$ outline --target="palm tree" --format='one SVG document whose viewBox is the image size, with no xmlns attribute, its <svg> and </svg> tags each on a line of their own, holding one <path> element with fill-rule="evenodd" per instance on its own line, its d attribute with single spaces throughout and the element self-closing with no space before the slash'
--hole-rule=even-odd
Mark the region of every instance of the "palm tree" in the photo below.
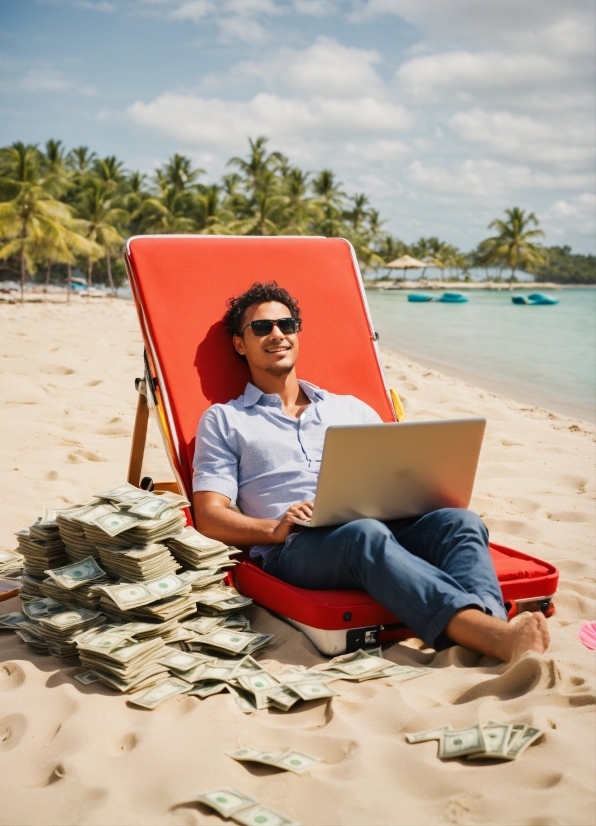
<svg viewBox="0 0 596 826">
<path fill-rule="evenodd" d="M 316 200 L 322 211 L 323 217 L 318 228 L 324 235 L 332 237 L 342 235 L 343 231 L 343 225 L 342 221 L 344 192 L 340 190 L 332 170 L 323 169 L 315 178 L 312 185 Z"/>
<path fill-rule="evenodd" d="M 247 160 L 237 157 L 230 158 L 227 165 L 237 166 L 244 177 L 245 188 L 254 194 L 269 187 L 276 165 L 282 165 L 286 159 L 280 152 L 267 153 L 266 146 L 268 139 L 261 135 L 255 140 L 249 139 L 250 152 Z"/>
<path fill-rule="evenodd" d="M 71 149 L 66 158 L 67 165 L 79 178 L 89 172 L 96 157 L 96 153 L 90 152 L 89 147 L 83 146 Z"/>
<path fill-rule="evenodd" d="M 192 161 L 184 155 L 174 154 L 155 174 L 157 184 L 162 191 L 171 187 L 177 192 L 182 192 L 183 189 L 188 189 L 193 186 L 198 177 L 204 174 L 205 169 L 193 169 Z"/>
<path fill-rule="evenodd" d="M 162 192 L 160 196 L 150 196 L 142 202 L 139 212 L 139 224 L 142 232 L 170 234 L 180 234 L 197 232 L 197 223 L 190 215 L 193 204 L 192 192 L 184 191 L 176 191 L 174 187 L 170 187 Z"/>
<path fill-rule="evenodd" d="M 92 175 L 107 185 L 108 189 L 112 192 L 121 187 L 125 182 L 124 164 L 114 156 L 109 156 L 102 159 L 95 160 L 92 171 Z"/>
<path fill-rule="evenodd" d="M 0 259 L 19 258 L 21 301 L 24 301 L 24 288 L 26 276 L 33 273 L 39 260 L 40 250 L 52 248 L 53 255 L 68 257 L 72 248 L 87 248 L 72 225 L 72 213 L 67 205 L 52 198 L 45 188 L 41 172 L 41 154 L 36 146 L 16 142 L 0 151 L 0 193 L 10 198 L 0 203 L 0 237 L 5 240 L 0 247 Z"/>
<path fill-rule="evenodd" d="M 114 205 L 113 195 L 110 181 L 104 181 L 89 175 L 80 191 L 77 203 L 78 213 L 85 223 L 80 225 L 86 229 L 86 237 L 95 244 L 87 256 L 88 266 L 87 272 L 88 286 L 91 288 L 93 263 L 100 257 L 106 257 L 107 276 L 110 288 L 114 291 L 111 263 L 111 255 L 124 244 L 124 240 L 117 227 L 126 223 L 129 216 L 125 210 Z"/>
<path fill-rule="evenodd" d="M 64 147 L 62 141 L 50 139 L 46 143 L 45 148 L 45 152 L 40 155 L 41 171 L 44 181 L 44 188 L 58 197 L 62 196 L 71 188 L 72 184 L 71 180 L 72 174 L 67 165 Z"/>
<path fill-rule="evenodd" d="M 489 229 L 495 228 L 499 234 L 484 240 L 481 244 L 483 251 L 483 258 L 486 263 L 501 263 L 511 269 L 511 274 L 509 280 L 509 288 L 512 289 L 515 273 L 518 268 L 522 268 L 529 272 L 533 272 L 537 266 L 546 262 L 547 254 L 543 248 L 533 243 L 533 239 L 544 236 L 542 229 L 529 229 L 530 226 L 538 227 L 539 223 L 533 212 L 528 214 L 517 206 L 506 210 L 507 220 L 495 219 L 488 225 Z"/>
</svg>

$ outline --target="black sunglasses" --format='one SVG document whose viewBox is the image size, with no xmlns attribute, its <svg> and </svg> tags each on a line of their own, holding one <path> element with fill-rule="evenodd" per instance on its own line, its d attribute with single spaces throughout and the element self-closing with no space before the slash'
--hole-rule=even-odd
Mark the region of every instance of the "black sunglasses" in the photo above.
<svg viewBox="0 0 596 826">
<path fill-rule="evenodd" d="M 248 327 L 252 327 L 253 334 L 258 337 L 262 337 L 270 335 L 274 327 L 277 326 L 282 334 L 288 335 L 298 333 L 301 328 L 301 320 L 293 317 L 288 317 L 275 320 L 264 319 L 252 321 L 242 329 L 239 335 L 242 335 Z"/>
</svg>

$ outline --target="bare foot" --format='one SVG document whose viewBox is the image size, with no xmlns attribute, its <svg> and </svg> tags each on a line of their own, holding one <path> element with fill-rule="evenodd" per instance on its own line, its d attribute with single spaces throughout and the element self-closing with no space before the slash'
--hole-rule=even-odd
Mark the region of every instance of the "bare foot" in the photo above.
<svg viewBox="0 0 596 826">
<path fill-rule="evenodd" d="M 525 612 L 517 616 L 509 623 L 486 614 L 476 609 L 463 609 L 455 614 L 444 629 L 451 640 L 465 647 L 487 656 L 507 662 L 527 651 L 545 652 L 550 642 L 550 637 L 544 615 L 539 612 L 533 613 Z"/>
<path fill-rule="evenodd" d="M 504 645 L 504 660 L 509 661 L 516 655 L 520 655 L 528 651 L 535 651 L 539 653 L 544 653 L 550 644 L 550 636 L 544 615 L 540 612 L 523 612 L 512 620 L 507 626 L 508 632 L 503 641 Z"/>
</svg>

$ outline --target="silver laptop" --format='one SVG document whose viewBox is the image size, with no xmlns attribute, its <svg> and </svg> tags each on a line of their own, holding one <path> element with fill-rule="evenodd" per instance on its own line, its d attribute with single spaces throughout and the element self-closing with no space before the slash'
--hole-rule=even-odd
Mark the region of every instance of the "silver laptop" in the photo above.
<svg viewBox="0 0 596 826">
<path fill-rule="evenodd" d="M 470 501 L 486 423 L 484 417 L 470 419 L 329 427 L 326 432 L 312 518 L 308 521 L 294 520 L 298 524 L 313 528 L 342 524 L 364 517 L 386 520 L 417 516 L 445 507 L 467 508 Z"/>
</svg>

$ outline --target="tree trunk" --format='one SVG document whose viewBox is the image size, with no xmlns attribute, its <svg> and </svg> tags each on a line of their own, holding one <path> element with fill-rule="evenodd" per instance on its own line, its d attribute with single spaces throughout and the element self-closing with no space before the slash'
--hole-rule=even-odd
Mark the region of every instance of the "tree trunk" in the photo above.
<svg viewBox="0 0 596 826">
<path fill-rule="evenodd" d="M 106 248 L 106 260 L 107 274 L 110 288 L 115 296 L 116 292 L 114 285 L 111 268 L 111 257 L 110 253 Z"/>
<path fill-rule="evenodd" d="M 71 301 L 70 300 L 71 288 L 71 282 L 72 270 L 70 262 L 67 266 L 67 302 Z"/>
<path fill-rule="evenodd" d="M 20 287 L 21 303 L 24 303 L 24 289 L 26 273 L 26 263 L 25 258 L 24 243 L 21 250 L 20 259 Z"/>
<path fill-rule="evenodd" d="M 48 262 L 47 267 L 46 273 L 46 277 L 44 291 L 47 294 L 50 281 L 51 271 L 51 262 Z"/>
</svg>

